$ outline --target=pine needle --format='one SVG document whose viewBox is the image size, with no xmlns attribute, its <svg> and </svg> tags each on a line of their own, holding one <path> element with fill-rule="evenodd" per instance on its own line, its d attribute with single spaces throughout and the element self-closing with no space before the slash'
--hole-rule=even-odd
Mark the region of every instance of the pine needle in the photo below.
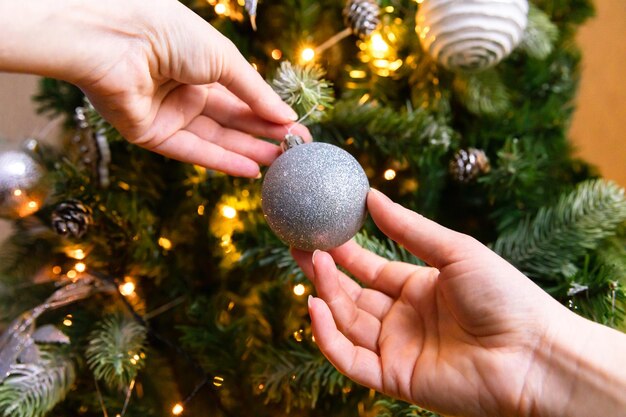
<svg viewBox="0 0 626 417">
<path fill-rule="evenodd" d="M 476 115 L 497 116 L 502 114 L 510 108 L 510 101 L 509 94 L 497 71 L 494 68 L 475 73 L 458 74 L 454 80 L 453 87 L 458 97 L 468 110 Z"/>
<path fill-rule="evenodd" d="M 528 217 L 516 228 L 501 235 L 494 245 L 494 250 L 531 277 L 552 281 L 575 274 L 578 269 L 575 265 L 576 261 L 589 251 L 596 249 L 604 239 L 614 235 L 618 226 L 626 220 L 626 202 L 623 189 L 611 182 L 599 180 L 591 180 L 582 183 L 573 191 L 562 196 L 555 206 L 541 208 L 533 218 Z"/>
<path fill-rule="evenodd" d="M 324 110 L 332 108 L 334 100 L 334 93 L 331 83 L 324 79 L 325 72 L 320 66 L 314 65 L 301 66 L 292 64 L 288 61 L 283 61 L 280 66 L 272 83 L 274 89 L 280 97 L 298 113 L 301 117 L 308 115 L 307 120 L 302 122 L 315 122 L 320 120 L 324 114 Z"/>
<path fill-rule="evenodd" d="M 532 57 L 538 59 L 544 59 L 548 57 L 553 50 L 554 45 L 559 35 L 559 31 L 555 24 L 551 22 L 548 16 L 542 11 L 531 3 L 529 9 L 528 24 L 520 47 L 524 50 Z"/>
<path fill-rule="evenodd" d="M 41 349 L 41 359 L 35 363 L 13 364 L 9 371 L 9 375 L 0 387 L 0 416 L 5 417 L 41 417 L 54 408 L 57 404 L 63 400 L 74 383 L 76 377 L 73 363 L 65 356 L 52 350 Z"/>
<path fill-rule="evenodd" d="M 91 333 L 89 345 L 86 352 L 87 364 L 98 380 L 103 380 L 109 387 L 121 389 L 126 388 L 136 377 L 139 370 L 143 367 L 144 363 L 146 336 L 146 329 L 135 321 L 120 315 L 111 315 L 101 320 L 98 324 L 96 329 Z"/>
</svg>

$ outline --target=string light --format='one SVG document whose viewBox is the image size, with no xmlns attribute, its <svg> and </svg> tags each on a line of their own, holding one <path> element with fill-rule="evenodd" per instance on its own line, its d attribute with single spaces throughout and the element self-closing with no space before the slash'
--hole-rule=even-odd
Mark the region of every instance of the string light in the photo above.
<svg viewBox="0 0 626 417">
<path fill-rule="evenodd" d="M 67 314 L 69 315 L 66 315 L 62 323 L 63 323 L 63 325 L 67 327 L 71 327 L 73 324 L 72 320 L 71 320 L 73 316 L 71 314 Z"/>
<path fill-rule="evenodd" d="M 61 267 L 57 265 L 52 268 L 52 272 L 57 275 L 58 275 L 62 272 L 62 268 Z"/>
<path fill-rule="evenodd" d="M 302 329 L 295 331 L 293 334 L 294 339 L 298 342 L 302 342 L 303 340 L 303 329 Z"/>
<path fill-rule="evenodd" d="M 183 413 L 184 409 L 182 405 L 183 404 L 178 403 L 174 405 L 172 409 L 172 414 L 176 416 L 180 415 Z"/>
<path fill-rule="evenodd" d="M 125 282 L 119 286 L 119 292 L 124 296 L 128 296 L 132 295 L 135 291 L 136 287 L 133 281 L 128 278 L 127 278 Z"/>
<path fill-rule="evenodd" d="M 159 247 L 160 246 L 166 250 L 170 250 L 172 247 L 172 242 L 168 239 L 164 237 L 160 237 L 158 240 Z"/>
<path fill-rule="evenodd" d="M 71 258 L 78 260 L 81 260 L 85 258 L 85 252 L 81 249 L 75 249 L 67 251 L 67 255 Z"/>
<path fill-rule="evenodd" d="M 199 216 L 203 216 L 205 212 L 205 206 L 203 205 L 199 205 L 197 209 L 197 213 Z"/>
<path fill-rule="evenodd" d="M 85 272 L 86 268 L 86 264 L 82 262 L 79 262 L 75 264 L 74 269 L 78 272 L 80 273 Z"/>
<path fill-rule="evenodd" d="M 230 219 L 234 219 L 235 218 L 237 214 L 237 210 L 233 207 L 228 205 L 224 205 L 221 210 L 222 215 L 226 218 Z"/>
<path fill-rule="evenodd" d="M 278 49 L 273 49 L 271 52 L 271 57 L 275 60 L 280 60 L 282 56 L 282 52 Z"/>
<path fill-rule="evenodd" d="M 396 176 L 396 171 L 392 169 L 387 169 L 384 173 L 383 175 L 385 179 L 389 181 L 393 180 Z"/>
<path fill-rule="evenodd" d="M 350 77 L 354 79 L 361 79 L 366 78 L 367 74 L 365 71 L 361 70 L 351 70 L 349 73 Z"/>
<path fill-rule="evenodd" d="M 216 13 L 216 14 L 221 15 L 225 14 L 227 12 L 227 8 L 225 4 L 221 3 L 217 3 L 214 8 Z"/>
<path fill-rule="evenodd" d="M 315 57 L 315 51 L 311 48 L 310 47 L 306 47 L 301 51 L 300 56 L 303 62 L 308 63 L 306 62 L 311 62 Z"/>
<path fill-rule="evenodd" d="M 300 296 L 304 295 L 306 289 L 304 285 L 302 284 L 298 284 L 293 287 L 293 292 L 296 296 Z"/>
<path fill-rule="evenodd" d="M 77 277 L 77 273 L 76 271 L 72 269 L 73 270 L 69 270 L 66 274 L 68 278 L 72 280 L 76 278 Z"/>
<path fill-rule="evenodd" d="M 17 189 L 13 191 L 14 196 L 21 196 L 22 194 L 22 190 L 18 189 Z"/>
<path fill-rule="evenodd" d="M 214 386 L 219 387 L 223 386 L 224 378 L 220 376 L 215 376 L 213 380 L 213 382 Z"/>
</svg>

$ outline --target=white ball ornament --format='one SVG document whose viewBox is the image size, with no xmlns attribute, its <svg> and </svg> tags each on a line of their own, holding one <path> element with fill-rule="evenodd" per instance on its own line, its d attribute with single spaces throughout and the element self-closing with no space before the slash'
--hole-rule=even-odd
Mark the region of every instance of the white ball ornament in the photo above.
<svg viewBox="0 0 626 417">
<path fill-rule="evenodd" d="M 317 249 L 326 250 L 339 246 L 353 237 L 361 227 L 366 217 L 366 200 L 369 189 L 369 184 L 366 174 L 354 157 L 341 148 L 327 143 L 305 143 L 297 136 L 289 135 L 286 139 L 286 150 L 270 167 L 265 175 L 262 190 L 262 206 L 265 217 L 270 227 L 279 238 L 294 248 L 310 251 Z"/>
<path fill-rule="evenodd" d="M 424 50 L 443 66 L 454 71 L 479 71 L 494 66 L 509 55 L 522 40 L 527 23 L 529 6 L 527 0 L 425 0 L 419 6 L 416 18 L 416 31 Z"/>
</svg>

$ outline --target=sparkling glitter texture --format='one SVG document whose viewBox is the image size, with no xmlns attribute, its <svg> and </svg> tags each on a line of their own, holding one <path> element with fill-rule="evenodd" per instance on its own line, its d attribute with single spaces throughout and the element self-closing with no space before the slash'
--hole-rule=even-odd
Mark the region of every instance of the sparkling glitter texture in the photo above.
<svg viewBox="0 0 626 417">
<path fill-rule="evenodd" d="M 38 209 L 47 191 L 41 187 L 40 181 L 43 175 L 43 171 L 36 161 L 27 154 L 20 151 L 7 151 L 0 154 L 0 217 L 12 219 L 25 216 L 34 212 Z"/>
<path fill-rule="evenodd" d="M 339 246 L 353 237 L 361 227 L 366 217 L 366 200 L 369 189 L 369 182 L 361 166 L 349 153 L 338 147 L 324 143 L 308 143 L 290 148 L 272 164 L 265 176 L 262 192 L 262 207 L 268 224 L 278 237 L 291 246 L 299 249 L 311 251 L 317 249 L 326 250 Z"/>
</svg>

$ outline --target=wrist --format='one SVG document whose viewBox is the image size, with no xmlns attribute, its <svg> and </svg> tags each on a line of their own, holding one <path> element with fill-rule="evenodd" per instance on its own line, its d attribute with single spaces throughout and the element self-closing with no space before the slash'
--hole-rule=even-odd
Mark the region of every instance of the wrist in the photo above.
<svg viewBox="0 0 626 417">
<path fill-rule="evenodd" d="M 537 349 L 532 367 L 528 374 L 518 414 L 525 417 L 572 417 L 598 415 L 606 417 L 623 415 L 626 405 L 626 354 L 626 335 L 578 316 L 564 309 L 552 323 L 552 327 L 543 342 Z"/>
</svg>

